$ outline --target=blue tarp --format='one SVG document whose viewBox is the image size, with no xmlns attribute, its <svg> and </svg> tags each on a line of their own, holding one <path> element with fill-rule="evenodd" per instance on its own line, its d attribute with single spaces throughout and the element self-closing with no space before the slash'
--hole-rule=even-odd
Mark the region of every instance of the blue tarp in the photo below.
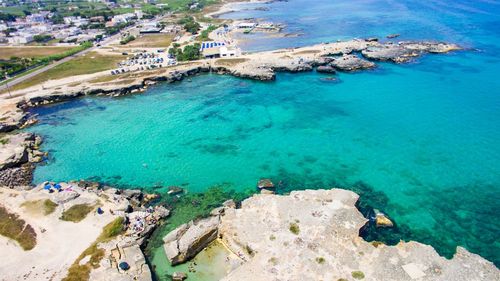
<svg viewBox="0 0 500 281">
<path fill-rule="evenodd" d="M 124 270 L 128 270 L 130 267 L 128 263 L 126 262 L 121 262 L 119 265 L 120 269 Z"/>
</svg>

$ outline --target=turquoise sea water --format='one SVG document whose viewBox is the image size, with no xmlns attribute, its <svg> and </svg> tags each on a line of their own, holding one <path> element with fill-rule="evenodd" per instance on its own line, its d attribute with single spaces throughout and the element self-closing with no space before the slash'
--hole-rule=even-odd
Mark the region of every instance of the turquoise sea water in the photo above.
<svg viewBox="0 0 500 281">
<path fill-rule="evenodd" d="M 317 73 L 279 74 L 276 82 L 259 82 L 209 74 L 195 77 L 189 82 L 156 85 L 144 94 L 121 98 L 93 97 L 35 109 L 41 122 L 28 130 L 44 135 L 43 149 L 50 151 L 50 159 L 35 170 L 35 182 L 50 180 L 92 179 L 127 187 L 150 188 L 180 184 L 192 192 L 201 192 L 214 185 L 223 184 L 237 190 L 252 188 L 260 177 L 270 177 L 281 184 L 281 192 L 294 189 L 342 187 L 360 189 L 375 207 L 383 208 L 405 232 L 405 237 L 432 244 L 443 254 L 449 255 L 458 244 L 500 265 L 500 223 L 498 219 L 500 204 L 500 60 L 498 53 L 500 3 L 493 1 L 355 1 L 309 1 L 303 10 L 296 8 L 305 0 L 292 0 L 270 4 L 271 10 L 239 13 L 231 16 L 258 16 L 278 21 L 287 19 L 290 31 L 302 29 L 306 34 L 302 37 L 267 41 L 257 38 L 245 47 L 250 50 L 306 44 L 355 36 L 367 36 L 403 33 L 403 38 L 424 39 L 444 39 L 477 49 L 442 55 L 429 55 L 407 65 L 380 64 L 374 71 L 338 75 L 342 83 L 323 82 Z"/>
</svg>

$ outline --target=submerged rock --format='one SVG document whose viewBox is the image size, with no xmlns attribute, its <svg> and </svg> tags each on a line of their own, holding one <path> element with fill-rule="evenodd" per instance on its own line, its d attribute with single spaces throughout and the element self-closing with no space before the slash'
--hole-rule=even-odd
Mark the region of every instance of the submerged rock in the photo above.
<svg viewBox="0 0 500 281">
<path fill-rule="evenodd" d="M 168 190 L 167 194 L 174 196 L 172 195 L 178 195 L 183 193 L 184 191 L 181 187 L 175 186 L 170 186 L 169 185 Z"/>
<path fill-rule="evenodd" d="M 186 279 L 187 279 L 187 274 L 183 272 L 174 272 L 172 276 L 172 281 L 182 281 Z"/>
<path fill-rule="evenodd" d="M 258 181 L 257 187 L 260 189 L 267 189 L 274 188 L 274 186 L 273 182 L 269 179 L 262 179 Z"/>
<path fill-rule="evenodd" d="M 340 83 L 341 81 L 341 80 L 335 77 L 323 77 L 319 79 L 321 80 L 320 81 L 324 82 L 333 83 Z"/>
<path fill-rule="evenodd" d="M 377 209 L 374 209 L 375 219 L 375 223 L 376 227 L 393 227 L 394 225 L 392 221 L 382 212 Z"/>
</svg>

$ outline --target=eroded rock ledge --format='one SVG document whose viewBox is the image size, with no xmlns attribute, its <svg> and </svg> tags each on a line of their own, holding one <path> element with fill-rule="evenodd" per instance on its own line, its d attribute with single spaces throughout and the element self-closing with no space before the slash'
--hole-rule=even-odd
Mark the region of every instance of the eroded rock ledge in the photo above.
<svg viewBox="0 0 500 281">
<path fill-rule="evenodd" d="M 396 63 L 405 63 L 416 57 L 429 53 L 445 53 L 461 49 L 455 44 L 439 42 L 380 42 L 374 39 L 356 39 L 347 41 L 327 43 L 306 47 L 286 49 L 246 54 L 237 58 L 209 60 L 202 60 L 185 63 L 170 67 L 111 76 L 108 71 L 89 75 L 83 75 L 72 77 L 71 83 L 63 79 L 51 81 L 52 86 L 40 89 L 40 85 L 13 92 L 11 97 L 0 99 L 0 105 L 4 110 L 0 114 L 0 132 L 9 132 L 30 124 L 34 121 L 25 114 L 26 108 L 68 100 L 86 95 L 105 95 L 118 96 L 143 92 L 148 87 L 161 81 L 168 82 L 174 82 L 202 72 L 211 72 L 264 81 L 275 80 L 277 72 L 298 72 L 311 71 L 318 67 L 320 72 L 327 72 L 332 74 L 336 71 L 355 71 L 376 68 L 376 61 L 388 61 Z"/>
<path fill-rule="evenodd" d="M 367 280 L 500 280 L 500 272 L 492 263 L 460 247 L 450 261 L 438 255 L 434 249 L 430 246 L 415 242 L 401 242 L 395 246 L 374 244 L 364 241 L 359 235 L 359 230 L 367 221 L 355 207 L 359 195 L 350 191 L 338 189 L 331 190 L 317 190 L 295 191 L 288 196 L 268 195 L 256 195 L 244 201 L 241 208 L 224 207 L 223 211 L 217 211 L 209 218 L 198 222 L 182 226 L 167 236 L 167 243 L 182 244 L 187 240 L 178 233 L 189 233 L 194 226 L 196 230 L 191 233 L 207 233 L 199 230 L 199 225 L 211 225 L 210 228 L 227 247 L 242 259 L 242 265 L 230 272 L 223 280 L 355 280 L 362 277 Z M 197 245 L 206 244 L 214 236 L 196 235 L 190 239 Z M 215 230 L 210 221 L 220 221 Z M 175 255 L 167 251 L 168 256 L 172 261 Z"/>
<path fill-rule="evenodd" d="M 0 147 L 0 186 L 6 186 L 11 188 L 16 187 L 21 187 L 30 186 L 32 178 L 33 164 L 41 161 L 46 154 L 38 150 L 42 141 L 41 138 L 30 133 L 19 133 L 21 134 L 6 135 L 1 138 Z"/>
</svg>

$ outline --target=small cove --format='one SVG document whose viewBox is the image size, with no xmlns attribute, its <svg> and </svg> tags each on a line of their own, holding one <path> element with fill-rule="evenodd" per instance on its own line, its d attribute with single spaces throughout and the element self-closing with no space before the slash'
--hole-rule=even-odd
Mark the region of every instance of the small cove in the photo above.
<svg viewBox="0 0 500 281">
<path fill-rule="evenodd" d="M 278 21 L 288 19 L 289 31 L 306 32 L 306 37 L 250 41 L 245 48 L 253 50 L 302 45 L 357 36 L 383 36 L 390 33 L 403 33 L 402 39 L 442 39 L 480 48 L 446 55 L 427 56 L 409 65 L 382 64 L 374 71 L 339 75 L 341 83 L 326 82 L 317 73 L 279 74 L 276 82 L 266 83 L 210 74 L 193 77 L 191 82 L 156 85 L 143 94 L 119 98 L 90 97 L 34 109 L 33 113 L 39 115 L 40 123 L 27 130 L 44 136 L 42 149 L 50 152 L 49 160 L 36 168 L 34 181 L 88 179 L 128 188 L 139 187 L 160 192 L 170 185 L 184 186 L 190 195 L 205 194 L 196 200 L 206 202 L 206 210 L 239 192 L 249 194 L 260 177 L 269 177 L 282 184 L 279 191 L 283 193 L 296 189 L 341 187 L 356 190 L 371 206 L 385 210 L 399 226 L 395 231 L 383 231 L 368 238 L 385 240 L 412 239 L 430 244 L 448 258 L 458 244 L 500 265 L 499 225 L 497 218 L 500 201 L 500 146 L 499 58 L 495 41 L 498 37 L 497 20 L 484 11 L 499 9 L 482 2 L 474 12 L 469 1 L 455 7 L 448 1 L 437 1 L 429 14 L 427 4 L 404 1 L 397 6 L 398 18 L 386 16 L 393 6 L 371 11 L 369 7 L 381 5 L 380 1 L 360 1 L 349 5 L 342 1 L 324 6 L 323 12 L 312 5 L 300 13 L 296 8 L 303 0 L 271 4 L 269 11 L 255 11 L 230 14 L 231 17 L 260 16 Z M 161 278 L 170 271 L 160 243 L 148 248 L 148 256 Z M 189 218 L 196 206 L 181 209 L 170 224 L 158 230 L 157 240 L 171 228 Z M 338 25 L 317 16 L 331 12 L 342 4 L 350 12 L 330 18 Z M 229 193 L 220 194 L 208 188 L 216 186 Z M 322 25 L 336 28 L 320 29 Z M 304 13 L 309 16 L 297 21 Z"/>
</svg>

